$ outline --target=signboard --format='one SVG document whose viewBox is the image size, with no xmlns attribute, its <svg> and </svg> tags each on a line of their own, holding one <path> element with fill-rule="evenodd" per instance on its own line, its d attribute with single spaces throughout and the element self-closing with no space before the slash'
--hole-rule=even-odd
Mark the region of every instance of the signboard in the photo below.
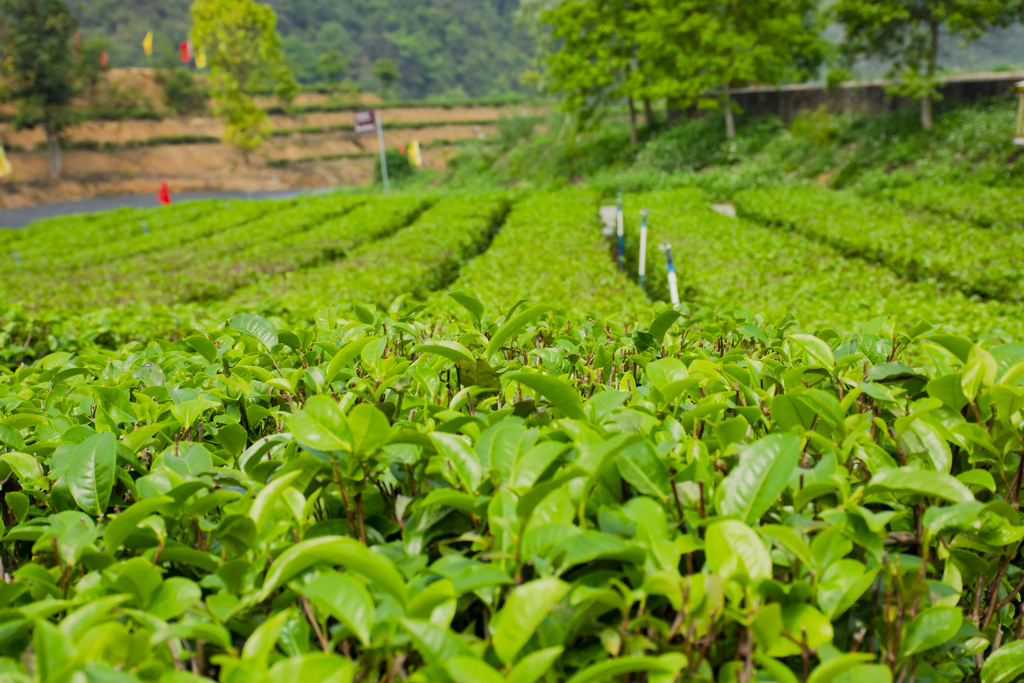
<svg viewBox="0 0 1024 683">
<path fill-rule="evenodd" d="M 357 134 L 372 133 L 376 131 L 376 116 L 373 110 L 355 112 L 354 119 L 354 129 Z"/>
</svg>

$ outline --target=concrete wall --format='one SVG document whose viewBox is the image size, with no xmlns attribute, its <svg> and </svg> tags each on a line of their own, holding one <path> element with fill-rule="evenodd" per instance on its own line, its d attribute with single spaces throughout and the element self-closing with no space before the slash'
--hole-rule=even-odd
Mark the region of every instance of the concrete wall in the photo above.
<svg viewBox="0 0 1024 683">
<path fill-rule="evenodd" d="M 750 87 L 733 90 L 732 95 L 745 114 L 755 116 L 774 115 L 789 120 L 802 111 L 815 110 L 824 104 L 833 113 L 883 113 L 902 108 L 918 108 L 919 103 L 910 98 L 889 96 L 885 90 L 893 81 L 877 80 L 844 83 L 831 91 L 820 85 L 794 85 Z M 1013 84 L 1024 80 L 1024 71 L 946 76 L 940 90 L 944 100 L 976 100 L 999 96 L 1010 96 L 1013 92 Z M 687 116 L 687 113 L 670 107 L 669 117 L 671 123 Z"/>
</svg>

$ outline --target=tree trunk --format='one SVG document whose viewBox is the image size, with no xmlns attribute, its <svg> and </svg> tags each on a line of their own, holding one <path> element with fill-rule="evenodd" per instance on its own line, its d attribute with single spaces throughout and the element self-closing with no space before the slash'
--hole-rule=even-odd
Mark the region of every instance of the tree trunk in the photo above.
<svg viewBox="0 0 1024 683">
<path fill-rule="evenodd" d="M 50 171 L 52 178 L 58 178 L 61 176 L 61 151 L 59 138 L 48 122 L 45 127 L 49 155 Z"/>
<path fill-rule="evenodd" d="M 723 87 L 722 101 L 725 117 L 727 139 L 734 139 L 736 132 L 735 123 L 730 94 L 729 85 Z"/>
<path fill-rule="evenodd" d="M 637 114 L 634 101 L 632 96 L 628 96 L 628 101 L 630 117 L 630 139 L 631 145 L 636 146 L 638 141 L 637 138 Z"/>
<path fill-rule="evenodd" d="M 643 100 L 645 123 L 649 131 L 653 130 L 656 124 L 655 121 L 652 106 L 650 99 L 645 97 Z"/>
<path fill-rule="evenodd" d="M 930 81 L 934 75 L 936 67 L 937 61 L 939 41 L 939 23 L 933 19 L 930 23 L 931 33 L 931 42 L 928 67 L 928 77 Z M 933 125 L 933 97 L 929 94 L 922 98 L 921 109 L 922 127 L 926 130 L 932 129 Z"/>
</svg>

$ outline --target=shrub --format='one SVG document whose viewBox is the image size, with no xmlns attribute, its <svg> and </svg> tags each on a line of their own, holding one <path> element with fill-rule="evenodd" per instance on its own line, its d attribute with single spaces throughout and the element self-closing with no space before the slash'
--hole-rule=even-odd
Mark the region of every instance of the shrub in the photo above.
<svg viewBox="0 0 1024 683">
<path fill-rule="evenodd" d="M 171 70 L 163 77 L 162 82 L 164 90 L 164 98 L 166 106 L 178 115 L 200 114 L 206 110 L 206 94 L 204 90 L 196 81 L 191 72 L 186 69 L 179 68 Z"/>
<path fill-rule="evenodd" d="M 415 176 L 416 170 L 406 155 L 401 153 L 396 149 L 386 149 L 385 156 L 388 170 L 389 182 L 400 182 Z M 375 182 L 382 182 L 382 176 L 379 155 L 375 163 Z"/>
<path fill-rule="evenodd" d="M 529 138 L 533 133 L 538 121 L 536 117 L 516 116 L 509 117 L 501 116 L 498 120 L 497 125 L 501 145 L 504 150 L 510 149 L 521 141 Z"/>
</svg>

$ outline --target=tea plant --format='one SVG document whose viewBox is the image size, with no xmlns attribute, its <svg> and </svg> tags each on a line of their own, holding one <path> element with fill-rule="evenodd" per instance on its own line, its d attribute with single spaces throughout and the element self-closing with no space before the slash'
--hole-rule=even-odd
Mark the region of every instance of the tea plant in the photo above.
<svg viewBox="0 0 1024 683">
<path fill-rule="evenodd" d="M 973 338 L 1020 339 L 1024 331 L 1020 304 L 970 299 L 955 289 L 930 282 L 908 282 L 890 270 L 858 258 L 843 256 L 838 250 L 796 232 L 761 226 L 748 220 L 722 216 L 712 211 L 707 195 L 694 189 L 626 197 L 627 262 L 634 271 L 639 257 L 639 212 L 642 206 L 652 212 L 647 243 L 645 289 L 652 298 L 668 302 L 666 261 L 658 246 L 666 241 L 672 245 L 679 285 L 683 297 L 716 309 L 753 312 L 770 320 L 793 316 L 804 326 L 823 326 L 849 331 L 887 313 L 899 314 L 905 319 L 923 319 L 952 332 L 966 333 Z"/>
<path fill-rule="evenodd" d="M 1003 300 L 1020 301 L 1022 296 L 1021 282 L 1024 275 L 1020 255 L 1024 247 L 1024 233 L 1015 229 L 986 229 L 947 220 L 911 216 L 890 204 L 827 190 L 797 187 L 742 191 L 736 197 L 738 208 L 752 219 L 792 229 L 829 244 L 845 253 L 879 263 L 891 269 L 899 276 L 913 280 L 939 280 L 968 294 Z"/>
<path fill-rule="evenodd" d="M 528 303 L 503 311 L 481 303 L 484 292 L 435 307 L 394 305 L 387 311 L 322 308 L 313 327 L 288 326 L 245 313 L 176 341 L 50 355 L 4 374 L 0 384 L 0 467 L 5 468 L 1 666 L 8 680 L 222 680 L 599 681 L 644 676 L 651 681 L 774 681 L 1011 680 L 1024 671 L 1019 559 L 1024 348 L 1011 344 L 984 348 L 959 337 L 877 320 L 846 337 L 792 333 L 792 326 L 697 318 L 685 305 L 631 327 Z"/>
</svg>

